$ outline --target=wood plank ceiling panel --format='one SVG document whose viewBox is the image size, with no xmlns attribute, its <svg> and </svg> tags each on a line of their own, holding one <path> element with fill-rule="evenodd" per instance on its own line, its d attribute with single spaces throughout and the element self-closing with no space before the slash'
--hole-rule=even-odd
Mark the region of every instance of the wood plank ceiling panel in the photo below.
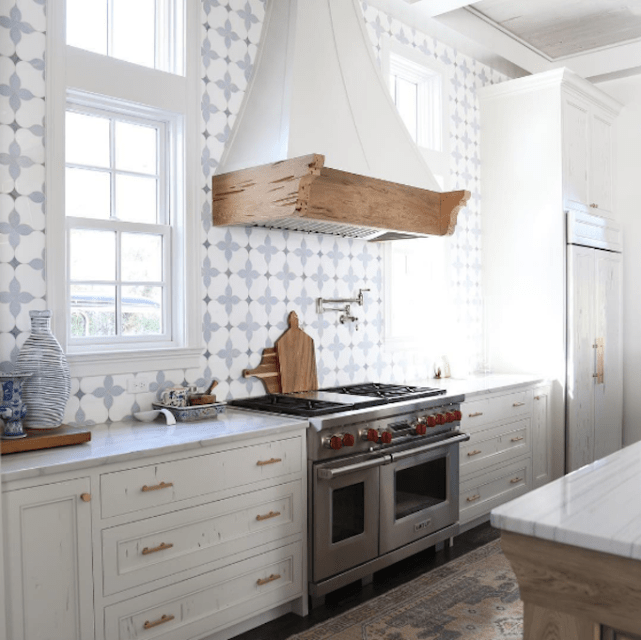
<svg viewBox="0 0 641 640">
<path fill-rule="evenodd" d="M 527 43 L 553 60 L 627 42 L 641 38 L 641 0 L 481 0 L 473 5 L 475 11 Z"/>
</svg>

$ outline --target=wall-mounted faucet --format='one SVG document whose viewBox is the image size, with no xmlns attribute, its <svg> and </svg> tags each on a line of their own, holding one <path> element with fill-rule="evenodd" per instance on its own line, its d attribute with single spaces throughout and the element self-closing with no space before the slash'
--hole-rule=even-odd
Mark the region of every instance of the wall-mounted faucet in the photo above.
<svg viewBox="0 0 641 640">
<path fill-rule="evenodd" d="M 363 307 L 364 301 L 364 292 L 371 290 L 369 289 L 360 289 L 358 294 L 355 298 L 331 299 L 317 298 L 316 305 L 317 309 L 317 313 L 321 314 L 327 311 L 333 311 L 341 313 L 339 320 L 342 325 L 348 322 L 356 322 L 355 328 L 358 330 L 358 318 L 352 315 L 351 308 L 351 304 L 357 304 Z M 325 306 L 330 304 L 342 306 Z"/>
</svg>

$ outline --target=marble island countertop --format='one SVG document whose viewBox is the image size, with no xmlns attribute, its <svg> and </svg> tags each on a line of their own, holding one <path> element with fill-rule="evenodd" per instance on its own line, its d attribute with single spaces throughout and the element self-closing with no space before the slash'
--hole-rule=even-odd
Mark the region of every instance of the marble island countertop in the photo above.
<svg viewBox="0 0 641 640">
<path fill-rule="evenodd" d="M 447 396 L 464 394 L 467 401 L 479 396 L 493 392 L 514 390 L 524 386 L 545 382 L 544 377 L 528 374 L 477 374 L 462 378 L 426 378 L 418 379 L 410 383 L 419 386 L 426 386 L 447 389 Z"/>
<path fill-rule="evenodd" d="M 3 482 L 7 482 L 85 468 L 97 465 L 191 450 L 196 448 L 235 442 L 250 438 L 283 434 L 298 428 L 307 427 L 307 421 L 278 415 L 261 414 L 227 407 L 225 412 L 211 419 L 188 423 L 179 423 L 169 426 L 158 419 L 153 423 L 137 422 L 121 422 L 91 427 L 92 440 L 87 443 L 44 450 L 3 455 L 0 464 Z"/>
<path fill-rule="evenodd" d="M 638 442 L 518 498 L 493 510 L 491 516 L 492 525 L 506 531 L 633 559 L 641 560 L 641 501 L 639 495 L 641 484 L 641 442 Z"/>
</svg>

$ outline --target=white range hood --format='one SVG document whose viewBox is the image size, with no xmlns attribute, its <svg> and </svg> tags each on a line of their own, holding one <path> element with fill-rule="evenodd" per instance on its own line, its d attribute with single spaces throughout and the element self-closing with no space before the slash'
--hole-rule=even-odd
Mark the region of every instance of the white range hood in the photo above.
<svg viewBox="0 0 641 640">
<path fill-rule="evenodd" d="M 274 223 L 274 214 L 264 221 L 257 212 L 255 197 L 264 197 L 265 188 L 250 198 L 253 207 L 251 215 L 239 218 L 235 215 L 244 205 L 235 198 L 240 190 L 245 190 L 257 180 L 256 175 L 238 170 L 259 167 L 261 177 L 266 173 L 263 166 L 312 154 L 325 160 L 315 163 L 308 173 L 316 174 L 325 166 L 344 172 L 428 191 L 432 204 L 440 198 L 439 187 L 424 158 L 403 124 L 376 63 L 358 0 L 267 0 L 267 11 L 253 75 L 231 135 L 214 177 L 214 224 L 256 224 L 281 228 L 298 228 L 290 221 L 302 211 L 314 218 L 314 207 L 298 200 L 293 211 L 286 211 L 287 222 Z M 452 234 L 456 214 L 470 196 L 467 192 L 455 192 L 464 195 L 456 201 L 454 220 L 445 225 Z M 381 236 L 380 218 L 370 225 L 357 215 L 355 225 L 376 228 Z M 217 206 L 234 208 L 234 215 L 217 215 Z M 366 187 L 377 194 L 386 189 L 385 182 Z M 348 228 L 353 221 L 347 209 L 341 223 Z M 290 205 L 298 188 L 293 186 L 285 198 Z M 233 172 L 239 172 L 237 180 L 216 178 Z M 432 216 L 440 220 L 445 214 L 437 210 Z M 415 202 L 421 195 L 414 193 L 410 199 Z M 395 229 L 391 219 L 386 229 Z M 235 202 L 227 202 L 231 193 Z M 356 199 L 363 200 L 363 192 Z M 426 235 L 420 232 L 408 235 Z"/>
</svg>

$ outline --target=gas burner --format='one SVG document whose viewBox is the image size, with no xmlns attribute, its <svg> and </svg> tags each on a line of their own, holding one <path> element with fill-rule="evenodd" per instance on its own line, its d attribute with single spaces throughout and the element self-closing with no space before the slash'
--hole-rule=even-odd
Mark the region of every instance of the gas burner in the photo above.
<svg viewBox="0 0 641 640">
<path fill-rule="evenodd" d="M 274 412 L 305 417 L 311 417 L 324 415 L 349 410 L 353 408 L 353 404 L 347 404 L 316 399 L 302 398 L 295 395 L 279 394 L 271 394 L 260 396 L 237 399 L 233 400 L 229 404 L 255 410 L 262 411 Z"/>
<path fill-rule="evenodd" d="M 331 392 L 349 395 L 368 396 L 378 397 L 388 399 L 389 401 L 441 395 L 446 393 L 446 389 L 441 389 L 425 387 L 418 387 L 406 385 L 400 385 L 376 383 L 363 383 L 357 384 L 322 389 L 322 391 Z"/>
</svg>

